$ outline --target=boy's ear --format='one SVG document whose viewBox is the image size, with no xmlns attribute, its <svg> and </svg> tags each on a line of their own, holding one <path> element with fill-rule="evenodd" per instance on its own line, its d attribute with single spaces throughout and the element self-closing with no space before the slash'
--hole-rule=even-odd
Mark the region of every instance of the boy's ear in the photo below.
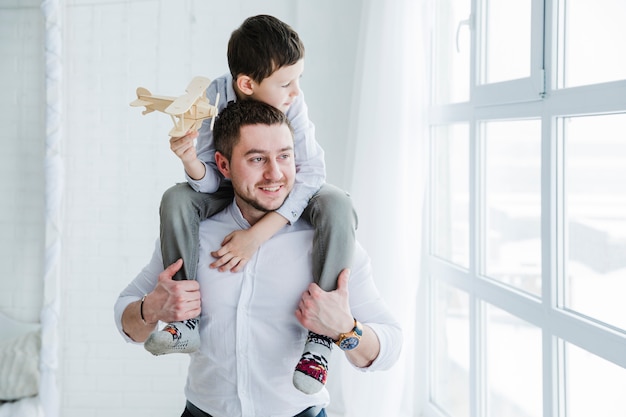
<svg viewBox="0 0 626 417">
<path fill-rule="evenodd" d="M 228 159 L 222 154 L 220 152 L 216 152 L 215 155 L 215 159 L 218 170 L 223 174 L 225 178 L 231 178 L 230 173 L 230 167 Z"/>
<path fill-rule="evenodd" d="M 239 75 L 237 78 L 236 83 L 237 87 L 243 94 L 248 95 L 252 95 L 254 91 L 254 82 L 251 77 L 250 77 L 246 75 Z"/>
</svg>

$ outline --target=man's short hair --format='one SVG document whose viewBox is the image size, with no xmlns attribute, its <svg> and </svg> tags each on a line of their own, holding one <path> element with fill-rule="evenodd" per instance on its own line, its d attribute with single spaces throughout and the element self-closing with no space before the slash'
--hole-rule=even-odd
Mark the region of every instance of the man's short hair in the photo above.
<svg viewBox="0 0 626 417">
<path fill-rule="evenodd" d="M 304 46 L 295 30 L 285 23 L 272 16 L 266 15 L 258 15 L 246 19 L 239 28 L 232 32 L 228 45 L 227 54 L 229 69 L 234 80 L 240 75 L 250 76 L 255 82 L 259 83 L 281 67 L 293 65 L 304 58 L 305 51 Z"/>
<path fill-rule="evenodd" d="M 225 156 L 227 160 L 231 161 L 232 151 L 238 142 L 240 137 L 240 131 L 243 126 L 261 124 L 271 126 L 285 124 L 289 129 L 293 139 L 294 131 L 285 113 L 266 103 L 250 99 L 230 102 L 227 106 L 217 117 L 214 126 L 213 135 L 215 150 Z"/>
</svg>

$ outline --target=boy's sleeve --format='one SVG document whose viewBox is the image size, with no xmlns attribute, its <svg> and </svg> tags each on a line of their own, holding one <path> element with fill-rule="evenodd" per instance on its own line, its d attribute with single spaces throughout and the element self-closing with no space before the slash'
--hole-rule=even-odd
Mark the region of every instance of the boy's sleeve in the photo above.
<svg viewBox="0 0 626 417">
<path fill-rule="evenodd" d="M 296 173 L 294 188 L 284 203 L 277 211 L 291 223 L 297 221 L 308 204 L 310 199 L 324 183 L 326 175 L 324 157 L 324 151 L 315 139 L 315 127 L 308 117 L 308 109 L 302 92 L 294 102 L 288 111 L 287 115 L 294 130 L 294 138 Z"/>
<path fill-rule="evenodd" d="M 207 193 L 214 193 L 218 188 L 223 177 L 217 168 L 215 161 L 215 148 L 213 140 L 213 133 L 210 128 L 211 124 L 211 119 L 206 119 L 201 126 L 197 140 L 196 149 L 198 159 L 205 165 L 205 175 L 202 179 L 194 180 L 185 172 L 186 178 L 189 184 L 195 191 Z M 219 79 L 215 79 L 209 86 L 206 93 L 210 103 L 215 103 L 215 99 L 221 83 Z M 224 93 L 218 104 L 218 114 L 225 106 L 225 100 L 226 94 Z"/>
</svg>

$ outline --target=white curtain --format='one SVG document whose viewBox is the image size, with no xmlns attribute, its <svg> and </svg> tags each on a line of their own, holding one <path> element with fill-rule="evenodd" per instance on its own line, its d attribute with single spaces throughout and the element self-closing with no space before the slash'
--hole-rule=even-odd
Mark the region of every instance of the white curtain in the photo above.
<svg viewBox="0 0 626 417">
<path fill-rule="evenodd" d="M 343 361 L 335 365 L 329 380 L 332 402 L 328 412 L 332 417 L 419 416 L 419 378 L 415 353 L 423 348 L 424 341 L 414 339 L 418 323 L 417 298 L 420 276 L 421 227 L 424 173 L 426 169 L 424 108 L 427 101 L 425 44 L 427 36 L 422 23 L 421 1 L 409 0 L 386 2 L 371 0 L 365 3 L 357 64 L 352 111 L 351 132 L 348 153 L 352 159 L 347 164 L 346 178 L 350 179 L 350 189 L 359 217 L 358 238 L 371 256 L 377 284 L 383 296 L 402 322 L 405 336 L 402 358 L 392 370 L 363 375 L 353 370 Z"/>
<path fill-rule="evenodd" d="M 57 382 L 58 362 L 58 328 L 60 313 L 60 283 L 63 185 L 62 132 L 62 10 L 59 0 L 42 0 L 41 7 L 46 29 L 45 36 L 46 111 L 45 166 L 45 257 L 43 283 L 44 297 L 41 314 L 42 334 L 42 346 L 40 356 L 40 368 L 41 374 L 39 396 L 44 416 L 49 417 L 58 417 L 60 412 L 60 402 Z"/>
</svg>

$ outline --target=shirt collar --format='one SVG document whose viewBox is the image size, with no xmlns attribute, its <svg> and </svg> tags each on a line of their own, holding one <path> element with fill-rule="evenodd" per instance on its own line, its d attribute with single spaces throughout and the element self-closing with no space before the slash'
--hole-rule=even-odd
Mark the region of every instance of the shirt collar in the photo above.
<svg viewBox="0 0 626 417">
<path fill-rule="evenodd" d="M 225 103 L 227 103 L 231 101 L 237 101 L 237 96 L 233 86 L 233 78 L 232 76 L 229 72 L 226 77 L 226 99 Z"/>
<path fill-rule="evenodd" d="M 243 229 L 249 229 L 251 226 L 248 221 L 244 218 L 239 208 L 236 203 L 235 199 L 233 199 L 233 200 L 229 207 L 228 206 L 228 211 L 229 213 L 237 224 Z"/>
</svg>

